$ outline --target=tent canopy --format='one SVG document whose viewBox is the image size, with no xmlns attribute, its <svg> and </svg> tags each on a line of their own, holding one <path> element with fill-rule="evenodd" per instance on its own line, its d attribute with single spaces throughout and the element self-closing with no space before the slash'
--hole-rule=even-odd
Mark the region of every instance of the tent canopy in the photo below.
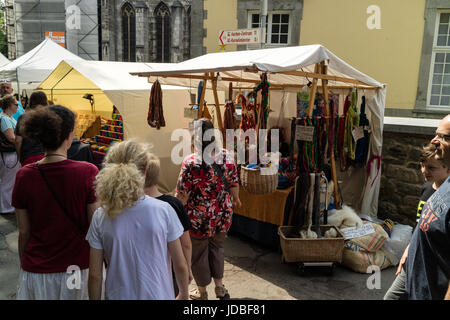
<svg viewBox="0 0 450 320">
<path fill-rule="evenodd" d="M 302 46 L 230 52 L 211 53 L 176 64 L 172 64 L 163 70 L 143 71 L 136 73 L 141 76 L 173 76 L 164 80 L 164 83 L 185 86 L 192 84 L 192 80 L 198 77 L 202 77 L 205 72 L 219 72 L 222 78 L 233 78 L 233 82 L 254 83 L 259 81 L 259 75 L 256 71 L 269 72 L 268 78 L 272 88 L 280 87 L 284 89 L 292 88 L 297 89 L 308 83 L 307 77 L 319 76 L 314 71 L 314 65 L 323 61 L 328 61 L 328 75 L 324 78 L 329 80 L 329 86 L 344 87 L 351 87 L 357 85 L 364 88 L 372 87 L 383 88 L 382 84 L 354 68 L 339 58 L 326 48 L 320 45 Z M 187 78 L 178 78 L 177 75 L 188 75 L 192 76 Z M 221 89 L 226 89 L 224 82 Z"/>
<path fill-rule="evenodd" d="M 90 110 L 90 105 L 88 100 L 81 98 L 87 93 L 94 95 L 95 106 L 95 110 L 100 113 L 105 112 L 111 112 L 113 103 L 111 100 L 114 92 L 123 92 L 124 95 L 134 92 L 149 92 L 151 88 L 152 84 L 145 79 L 129 75 L 132 72 L 138 70 L 155 70 L 150 64 L 127 62 L 93 61 L 79 60 L 65 60 L 60 62 L 56 68 L 51 73 L 37 88 L 46 92 L 55 103 L 66 104 L 76 110 Z M 181 89 L 178 87 L 170 86 L 163 86 L 163 90 Z M 125 106 L 116 105 L 120 111 Z"/>
<path fill-rule="evenodd" d="M 266 72 L 272 90 L 280 90 L 297 92 L 311 80 L 316 79 L 328 80 L 327 88 L 339 90 L 345 94 L 350 89 L 355 87 L 362 88 L 365 96 L 372 135 L 370 141 L 367 169 L 351 171 L 346 180 L 347 186 L 356 185 L 350 193 L 357 194 L 356 199 L 352 204 L 354 208 L 368 215 L 377 216 L 379 191 L 381 174 L 380 170 L 382 146 L 382 137 L 386 87 L 382 84 L 354 68 L 321 45 L 302 46 L 230 52 L 211 53 L 157 70 L 150 71 L 142 70 L 134 74 L 147 78 L 151 81 L 158 76 L 160 83 L 196 87 L 200 80 L 207 80 L 208 88 L 212 88 L 212 80 L 217 80 L 217 89 L 226 91 L 231 81 L 234 89 L 253 89 L 260 81 L 261 72 Z M 327 66 L 326 74 L 316 69 L 317 64 L 324 62 Z M 354 181 L 363 182 L 360 186 Z M 316 85 L 320 86 L 322 82 L 318 81 Z M 318 92 L 322 91 L 318 86 Z"/>
<path fill-rule="evenodd" d="M 174 189 L 180 168 L 179 164 L 174 164 L 171 160 L 171 152 L 177 141 L 171 141 L 172 132 L 176 129 L 188 128 L 189 120 L 180 116 L 180 106 L 187 106 L 190 102 L 190 96 L 189 89 L 170 85 L 162 85 L 164 114 L 167 125 L 159 130 L 150 127 L 147 123 L 148 108 L 150 92 L 152 84 L 148 83 L 147 79 L 131 76 L 130 72 L 140 70 L 154 70 L 161 65 L 168 68 L 169 64 L 149 64 L 125 62 L 90 61 L 84 60 L 69 60 L 60 62 L 53 72 L 36 88 L 45 92 L 54 103 L 66 106 L 78 113 L 91 111 L 90 101 L 82 97 L 88 93 L 93 95 L 95 103 L 95 112 L 107 118 L 111 118 L 113 104 L 123 116 L 124 135 L 126 139 L 135 138 L 153 144 L 153 151 L 161 160 L 161 177 L 159 182 L 160 188 L 163 192 L 170 192 Z"/>
<path fill-rule="evenodd" d="M 0 67 L 0 78 L 9 80 L 13 82 L 28 83 L 35 83 L 36 85 L 46 78 L 57 66 L 63 59 L 80 60 L 84 60 L 57 44 L 47 37 L 46 39 L 37 46 L 25 54 L 13 61 Z"/>
</svg>

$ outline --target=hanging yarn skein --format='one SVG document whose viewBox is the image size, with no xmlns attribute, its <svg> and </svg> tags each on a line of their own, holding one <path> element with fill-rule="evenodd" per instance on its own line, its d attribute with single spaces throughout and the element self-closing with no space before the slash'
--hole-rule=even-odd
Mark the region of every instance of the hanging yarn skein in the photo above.
<svg viewBox="0 0 450 320">
<path fill-rule="evenodd" d="M 253 90 L 257 93 L 260 89 L 261 91 L 262 99 L 260 111 L 262 113 L 260 117 L 261 121 L 259 128 L 262 129 L 267 129 L 267 124 L 269 112 L 269 90 L 270 84 L 267 80 L 267 73 L 264 73 L 261 78 L 261 83 Z"/>
<path fill-rule="evenodd" d="M 153 84 L 151 89 L 149 103 L 149 107 L 147 119 L 147 123 L 152 127 L 159 129 L 165 126 L 165 120 L 163 114 L 162 98 L 162 94 L 161 85 L 157 79 Z"/>
</svg>

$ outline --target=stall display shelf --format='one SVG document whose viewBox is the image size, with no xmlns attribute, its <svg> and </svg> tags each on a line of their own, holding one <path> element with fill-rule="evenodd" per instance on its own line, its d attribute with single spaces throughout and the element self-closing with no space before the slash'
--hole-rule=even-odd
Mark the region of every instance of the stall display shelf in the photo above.
<svg viewBox="0 0 450 320">
<path fill-rule="evenodd" d="M 102 124 L 101 129 L 99 135 L 94 136 L 93 140 L 94 140 L 91 144 L 91 149 L 94 151 L 105 154 L 109 149 L 112 143 L 119 142 L 123 141 L 124 137 L 123 128 L 123 122 L 122 115 L 118 114 L 113 114 L 111 119 L 106 120 L 106 124 Z"/>
</svg>

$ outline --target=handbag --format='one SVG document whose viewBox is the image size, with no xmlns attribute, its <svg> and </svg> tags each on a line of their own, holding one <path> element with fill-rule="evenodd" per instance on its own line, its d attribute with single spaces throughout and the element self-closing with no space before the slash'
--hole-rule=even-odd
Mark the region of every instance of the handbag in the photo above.
<svg viewBox="0 0 450 320">
<path fill-rule="evenodd" d="M 8 140 L 7 139 L 3 132 L 0 131 L 0 151 L 1 153 L 6 152 L 16 152 L 16 150 L 15 145 Z M 3 116 L 0 116 L 0 124 L 3 119 Z"/>
<path fill-rule="evenodd" d="M 42 177 L 51 193 L 53 197 L 56 201 L 67 217 L 77 228 L 85 237 L 87 234 L 87 233 L 76 221 L 72 216 L 68 214 L 67 210 L 65 208 L 59 200 L 56 195 L 53 189 L 50 185 L 44 174 L 44 173 L 40 167 L 38 162 L 36 162 L 37 167 Z"/>
</svg>

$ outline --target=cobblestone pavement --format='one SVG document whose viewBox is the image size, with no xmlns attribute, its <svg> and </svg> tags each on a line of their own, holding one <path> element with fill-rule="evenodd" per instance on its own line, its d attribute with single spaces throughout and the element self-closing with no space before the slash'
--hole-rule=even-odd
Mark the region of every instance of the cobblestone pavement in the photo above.
<svg viewBox="0 0 450 320">
<path fill-rule="evenodd" d="M 17 243 L 18 235 L 16 219 L 15 215 L 1 215 L 0 218 L 0 300 L 11 299 L 16 299 L 17 282 L 20 265 L 18 255 Z"/>
<path fill-rule="evenodd" d="M 356 273 L 338 265 L 330 276 L 327 269 L 313 268 L 307 269 L 304 276 L 299 275 L 297 265 L 292 263 L 282 264 L 280 252 L 266 248 L 240 235 L 233 233 L 228 236 L 225 245 L 225 263 L 224 284 L 228 289 L 232 299 L 285 300 L 308 300 L 312 299 L 323 300 L 356 300 L 381 300 L 395 277 L 395 268 L 392 267 L 382 271 L 380 276 L 381 284 L 380 289 L 367 289 L 367 282 L 370 275 Z M 15 299 L 16 295 L 19 266 L 17 247 L 17 240 L 18 234 L 15 216 L 0 216 L 0 300 Z M 210 300 L 215 300 L 214 287 L 212 283 L 207 288 Z M 195 285 L 191 284 L 189 289 L 194 289 Z"/>
</svg>

